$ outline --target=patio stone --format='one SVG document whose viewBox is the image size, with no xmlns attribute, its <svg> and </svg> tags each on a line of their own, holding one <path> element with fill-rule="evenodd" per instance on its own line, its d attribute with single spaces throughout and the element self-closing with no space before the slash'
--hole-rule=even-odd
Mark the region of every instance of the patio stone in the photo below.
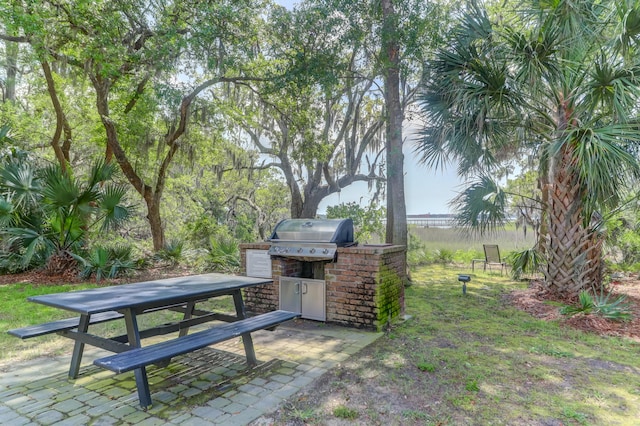
<svg viewBox="0 0 640 426">
<path fill-rule="evenodd" d="M 71 381 L 67 376 L 70 355 L 18 363 L 0 376 L 0 424 L 20 426 L 25 424 L 58 425 L 81 425 L 90 424 L 98 426 L 133 424 L 145 426 L 163 425 L 209 425 L 242 426 L 277 409 L 279 405 L 328 371 L 375 340 L 382 334 L 336 327 L 329 325 L 310 330 L 286 324 L 273 331 L 262 330 L 252 334 L 259 364 L 256 368 L 248 369 L 241 339 L 235 339 L 176 358 L 168 368 L 150 368 L 148 372 L 151 385 L 152 406 L 145 411 L 140 408 L 132 373 L 117 375 L 91 365 L 92 360 L 105 355 L 105 351 L 87 347 L 79 377 Z"/>
</svg>

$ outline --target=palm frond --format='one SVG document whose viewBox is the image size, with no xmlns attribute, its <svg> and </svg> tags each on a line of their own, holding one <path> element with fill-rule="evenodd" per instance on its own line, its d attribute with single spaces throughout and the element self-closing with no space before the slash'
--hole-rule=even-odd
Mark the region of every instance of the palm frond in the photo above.
<svg viewBox="0 0 640 426">
<path fill-rule="evenodd" d="M 109 184 L 104 187 L 99 206 L 103 220 L 102 225 L 103 230 L 111 229 L 120 225 L 131 217 L 134 209 L 132 207 L 121 204 L 126 194 L 127 190 L 126 186 Z"/>
<path fill-rule="evenodd" d="M 29 164 L 25 162 L 11 162 L 0 169 L 0 186 L 11 198 L 12 202 L 17 208 L 26 209 L 39 203 L 41 198 L 40 194 L 41 186 L 35 172 Z"/>
<path fill-rule="evenodd" d="M 0 196 L 0 228 L 5 228 L 12 225 L 15 225 L 15 221 L 14 208 L 13 204 L 4 197 Z"/>
<path fill-rule="evenodd" d="M 95 162 L 92 167 L 90 173 L 88 177 L 87 185 L 90 189 L 101 183 L 110 180 L 115 172 L 115 163 L 105 163 L 103 159 L 100 159 Z"/>
<path fill-rule="evenodd" d="M 43 185 L 42 189 L 43 199 L 45 203 L 55 209 L 67 209 L 72 205 L 76 203 L 81 191 L 70 175 L 62 170 L 58 165 L 46 167 L 43 171 Z"/>
<path fill-rule="evenodd" d="M 486 175 L 480 177 L 469 185 L 463 192 L 452 201 L 451 205 L 456 208 L 456 221 L 459 226 L 470 232 L 482 235 L 493 232 L 504 225 L 508 219 L 507 214 L 507 197 L 505 193 L 493 179 Z"/>
<path fill-rule="evenodd" d="M 627 144 L 637 145 L 640 141 L 640 135 L 629 125 L 618 124 L 596 128 L 580 128 L 568 132 L 566 140 L 574 141 L 575 145 L 574 154 L 578 175 L 585 189 L 585 205 L 587 209 L 585 217 L 590 217 L 590 212 L 611 208 L 619 203 L 622 189 L 628 187 L 640 177 L 640 165 L 632 151 L 626 148 Z"/>
<path fill-rule="evenodd" d="M 29 267 L 36 256 L 46 258 L 49 253 L 53 252 L 54 248 L 46 234 L 41 233 L 36 230 L 25 228 L 7 228 L 5 231 L 8 237 L 8 244 L 24 251 L 21 257 L 21 264 L 23 268 Z"/>
</svg>

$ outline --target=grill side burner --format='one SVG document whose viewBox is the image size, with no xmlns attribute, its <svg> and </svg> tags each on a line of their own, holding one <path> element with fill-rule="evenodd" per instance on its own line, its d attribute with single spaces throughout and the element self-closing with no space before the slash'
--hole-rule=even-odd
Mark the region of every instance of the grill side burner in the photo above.
<svg viewBox="0 0 640 426">
<path fill-rule="evenodd" d="M 270 239 L 271 245 L 268 255 L 296 258 L 302 261 L 311 261 L 332 260 L 336 257 L 337 248 L 354 245 L 354 232 L 352 219 L 286 219 L 277 224 Z"/>
</svg>

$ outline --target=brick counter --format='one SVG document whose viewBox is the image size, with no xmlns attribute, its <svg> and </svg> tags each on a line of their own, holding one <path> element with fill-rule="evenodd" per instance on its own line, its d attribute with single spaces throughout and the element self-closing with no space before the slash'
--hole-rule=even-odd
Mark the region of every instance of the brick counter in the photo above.
<svg viewBox="0 0 640 426">
<path fill-rule="evenodd" d="M 326 284 L 326 322 L 360 328 L 380 330 L 384 325 L 404 314 L 404 284 L 406 280 L 405 251 L 403 246 L 363 246 L 338 248 L 337 261 L 324 263 L 324 277 L 310 277 L 324 279 Z M 281 276 L 289 276 L 300 277 L 303 262 L 296 259 L 272 256 L 271 261 L 273 284 L 245 289 L 245 303 L 249 311 L 259 313 L 279 309 L 279 285 Z M 269 250 L 269 243 L 241 244 L 242 273 L 246 275 L 246 250 Z"/>
</svg>

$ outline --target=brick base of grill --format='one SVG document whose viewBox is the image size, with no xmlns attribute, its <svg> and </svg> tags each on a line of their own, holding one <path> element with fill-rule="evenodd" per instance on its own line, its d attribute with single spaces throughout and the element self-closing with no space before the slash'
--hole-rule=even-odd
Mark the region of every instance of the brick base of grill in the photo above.
<svg viewBox="0 0 640 426">
<path fill-rule="evenodd" d="M 337 261 L 324 263 L 324 277 L 326 285 L 326 322 L 365 329 L 380 330 L 389 322 L 404 316 L 404 284 L 406 280 L 406 254 L 404 246 L 363 246 L 338 248 Z M 304 268 L 302 262 L 296 259 L 277 256 L 271 256 L 271 267 L 273 284 L 245 289 L 245 304 L 248 310 L 255 313 L 262 313 L 279 309 L 279 285 L 281 276 L 300 277 Z M 269 250 L 270 243 L 241 244 L 242 273 L 246 275 L 246 250 Z"/>
</svg>

